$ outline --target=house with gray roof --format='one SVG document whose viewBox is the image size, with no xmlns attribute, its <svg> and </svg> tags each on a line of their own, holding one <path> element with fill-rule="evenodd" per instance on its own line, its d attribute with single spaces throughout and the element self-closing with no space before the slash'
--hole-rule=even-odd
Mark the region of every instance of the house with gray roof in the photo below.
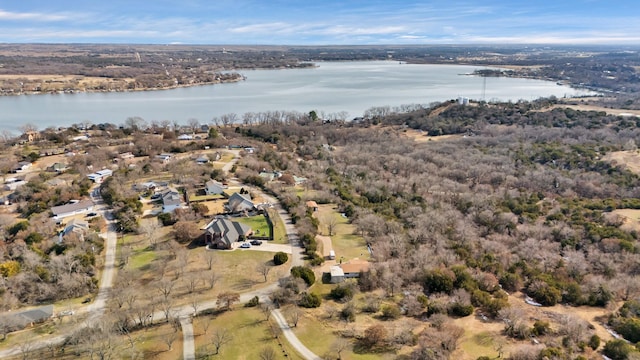
<svg viewBox="0 0 640 360">
<path fill-rule="evenodd" d="M 223 193 L 226 186 L 225 186 L 219 182 L 214 180 L 210 180 L 205 183 L 205 193 L 208 195 L 219 195 Z"/>
<path fill-rule="evenodd" d="M 212 221 L 203 228 L 205 232 L 205 241 L 208 246 L 219 249 L 231 249 L 233 242 L 244 240 L 253 233 L 252 229 L 247 225 L 225 219 L 219 218 Z"/>
<path fill-rule="evenodd" d="M 171 213 L 176 209 L 182 207 L 182 195 L 176 190 L 170 188 L 161 192 L 162 198 L 162 211 L 165 213 Z"/>
<path fill-rule="evenodd" d="M 17 331 L 33 324 L 43 322 L 49 319 L 53 316 L 53 305 L 47 305 L 32 309 L 10 313 L 5 313 L 4 315 L 0 315 L 0 323 L 8 325 L 8 331 Z"/>
<path fill-rule="evenodd" d="M 225 204 L 226 210 L 232 213 L 237 213 L 246 211 L 250 211 L 256 209 L 254 204 L 249 197 L 249 195 L 243 195 L 239 193 L 235 193 L 230 196 L 226 205 Z"/>
<path fill-rule="evenodd" d="M 75 200 L 65 205 L 55 206 L 51 208 L 54 219 L 58 220 L 67 217 L 75 215 L 84 214 L 93 211 L 94 205 L 93 201 L 86 199 L 81 201 Z"/>
</svg>

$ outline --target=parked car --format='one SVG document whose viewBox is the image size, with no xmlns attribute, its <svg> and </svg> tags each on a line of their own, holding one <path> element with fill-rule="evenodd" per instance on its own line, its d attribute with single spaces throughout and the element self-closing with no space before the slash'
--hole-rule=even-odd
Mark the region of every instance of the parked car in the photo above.
<svg viewBox="0 0 640 360">
<path fill-rule="evenodd" d="M 247 242 L 245 242 L 241 244 L 240 247 L 241 248 L 250 248 L 251 246 L 251 244 Z"/>
<path fill-rule="evenodd" d="M 93 212 L 91 212 L 87 214 L 86 213 L 85 217 L 93 217 L 97 216 L 97 213 Z"/>
<path fill-rule="evenodd" d="M 250 243 L 251 245 L 258 246 L 262 244 L 262 241 L 258 240 L 252 240 Z"/>
</svg>

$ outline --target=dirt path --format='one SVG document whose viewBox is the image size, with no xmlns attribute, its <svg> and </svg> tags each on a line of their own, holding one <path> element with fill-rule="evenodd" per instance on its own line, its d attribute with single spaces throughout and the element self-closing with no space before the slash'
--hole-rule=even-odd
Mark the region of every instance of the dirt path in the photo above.
<svg viewBox="0 0 640 360">
<path fill-rule="evenodd" d="M 330 254 L 330 250 L 331 252 L 333 250 L 331 238 L 329 236 L 317 235 L 316 234 L 316 239 L 319 244 L 322 244 L 322 254 L 324 258 L 328 258 Z"/>
</svg>

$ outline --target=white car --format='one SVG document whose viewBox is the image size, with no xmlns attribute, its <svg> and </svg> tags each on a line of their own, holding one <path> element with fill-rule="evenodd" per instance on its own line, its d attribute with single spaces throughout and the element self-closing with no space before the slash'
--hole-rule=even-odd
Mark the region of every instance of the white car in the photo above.
<svg viewBox="0 0 640 360">
<path fill-rule="evenodd" d="M 240 248 L 250 248 L 251 246 L 251 244 L 247 242 L 243 242 L 240 246 Z"/>
</svg>

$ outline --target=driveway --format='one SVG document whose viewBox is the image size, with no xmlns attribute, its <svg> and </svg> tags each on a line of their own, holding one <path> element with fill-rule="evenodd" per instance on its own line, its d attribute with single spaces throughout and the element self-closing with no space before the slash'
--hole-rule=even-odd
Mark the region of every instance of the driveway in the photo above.
<svg viewBox="0 0 640 360">
<path fill-rule="evenodd" d="M 245 251 L 255 251 L 276 252 L 283 252 L 288 254 L 292 254 L 292 249 L 291 245 L 281 244 L 274 244 L 267 241 L 263 241 L 261 245 L 253 245 L 249 248 L 240 248 L 241 243 L 237 242 L 232 245 L 234 250 Z"/>
</svg>

